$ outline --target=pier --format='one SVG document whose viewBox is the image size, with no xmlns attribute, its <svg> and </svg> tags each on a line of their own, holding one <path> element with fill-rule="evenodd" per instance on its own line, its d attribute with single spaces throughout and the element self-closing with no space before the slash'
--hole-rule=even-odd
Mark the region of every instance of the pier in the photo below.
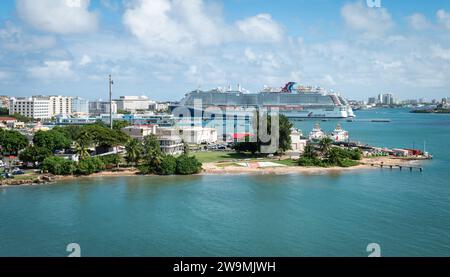
<svg viewBox="0 0 450 277">
<path fill-rule="evenodd" d="M 409 170 L 411 173 L 414 170 L 421 172 L 423 172 L 423 167 L 419 166 L 408 165 L 394 164 L 385 164 L 382 162 L 380 163 L 363 163 L 361 164 L 368 165 L 369 165 L 373 167 L 388 168 L 391 170 L 395 169 L 399 169 L 401 171 L 405 169 L 405 170 Z"/>
</svg>

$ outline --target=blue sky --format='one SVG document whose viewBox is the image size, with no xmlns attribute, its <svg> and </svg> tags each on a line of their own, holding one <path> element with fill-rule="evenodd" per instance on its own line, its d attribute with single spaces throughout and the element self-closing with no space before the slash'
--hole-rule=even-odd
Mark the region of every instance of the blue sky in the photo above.
<svg viewBox="0 0 450 277">
<path fill-rule="evenodd" d="M 82 96 L 92 99 L 107 97 L 107 74 L 112 73 L 115 80 L 114 95 L 146 95 L 157 100 L 178 100 L 188 91 L 199 87 L 203 89 L 241 85 L 252 92 L 266 85 L 278 87 L 289 81 L 333 89 L 352 99 L 365 99 L 369 96 L 384 92 L 392 92 L 400 98 L 439 98 L 450 95 L 450 1 L 394 0 L 381 0 L 381 8 L 369 8 L 365 0 L 338 1 L 334 0 L 148 0 L 1 0 L 0 5 L 0 95 L 21 96 L 36 94 L 57 94 Z"/>
</svg>

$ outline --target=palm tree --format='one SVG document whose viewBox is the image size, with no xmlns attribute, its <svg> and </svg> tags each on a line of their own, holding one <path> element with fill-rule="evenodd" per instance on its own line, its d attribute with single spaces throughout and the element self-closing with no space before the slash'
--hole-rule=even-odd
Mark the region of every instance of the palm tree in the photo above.
<svg viewBox="0 0 450 277">
<path fill-rule="evenodd" d="M 304 148 L 303 155 L 304 157 L 309 158 L 314 158 L 318 155 L 317 154 L 313 146 L 309 144 L 307 144 Z"/>
<path fill-rule="evenodd" d="M 75 144 L 75 153 L 79 156 L 81 160 L 86 158 L 90 157 L 90 156 L 87 145 L 81 141 L 76 141 Z"/>
<path fill-rule="evenodd" d="M 320 152 L 321 152 L 323 156 L 327 156 L 331 148 L 333 142 L 331 138 L 326 137 L 322 139 L 321 139 L 319 143 Z"/>
<path fill-rule="evenodd" d="M 128 163 L 134 163 L 136 167 L 137 166 L 141 156 L 142 148 L 142 144 L 136 139 L 133 138 L 129 140 L 125 147 L 126 153 L 126 154 L 125 158 Z"/>
</svg>

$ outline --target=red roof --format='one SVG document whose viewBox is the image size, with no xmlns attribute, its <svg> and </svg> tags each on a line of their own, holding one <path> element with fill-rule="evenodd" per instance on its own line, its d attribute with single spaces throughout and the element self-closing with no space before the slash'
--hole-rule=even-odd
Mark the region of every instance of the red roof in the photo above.
<svg viewBox="0 0 450 277">
<path fill-rule="evenodd" d="M 0 117 L 0 121 L 17 121 L 17 119 L 13 117 Z"/>
<path fill-rule="evenodd" d="M 240 139 L 248 137 L 250 137 L 254 136 L 253 134 L 249 133 L 234 133 L 233 135 L 233 139 Z"/>
</svg>

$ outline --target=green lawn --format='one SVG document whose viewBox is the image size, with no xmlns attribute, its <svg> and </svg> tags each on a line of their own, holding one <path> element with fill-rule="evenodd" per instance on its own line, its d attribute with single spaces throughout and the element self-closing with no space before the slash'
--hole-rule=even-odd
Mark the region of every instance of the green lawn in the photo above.
<svg viewBox="0 0 450 277">
<path fill-rule="evenodd" d="M 205 163 L 213 162 L 228 161 L 242 159 L 255 159 L 259 157 L 257 155 L 253 155 L 249 153 L 224 152 L 216 151 L 214 152 L 197 152 L 191 153 L 196 156 L 199 161 Z"/>
<path fill-rule="evenodd" d="M 275 160 L 272 162 L 288 166 L 298 166 L 298 160 L 286 159 L 282 160 Z"/>
</svg>

